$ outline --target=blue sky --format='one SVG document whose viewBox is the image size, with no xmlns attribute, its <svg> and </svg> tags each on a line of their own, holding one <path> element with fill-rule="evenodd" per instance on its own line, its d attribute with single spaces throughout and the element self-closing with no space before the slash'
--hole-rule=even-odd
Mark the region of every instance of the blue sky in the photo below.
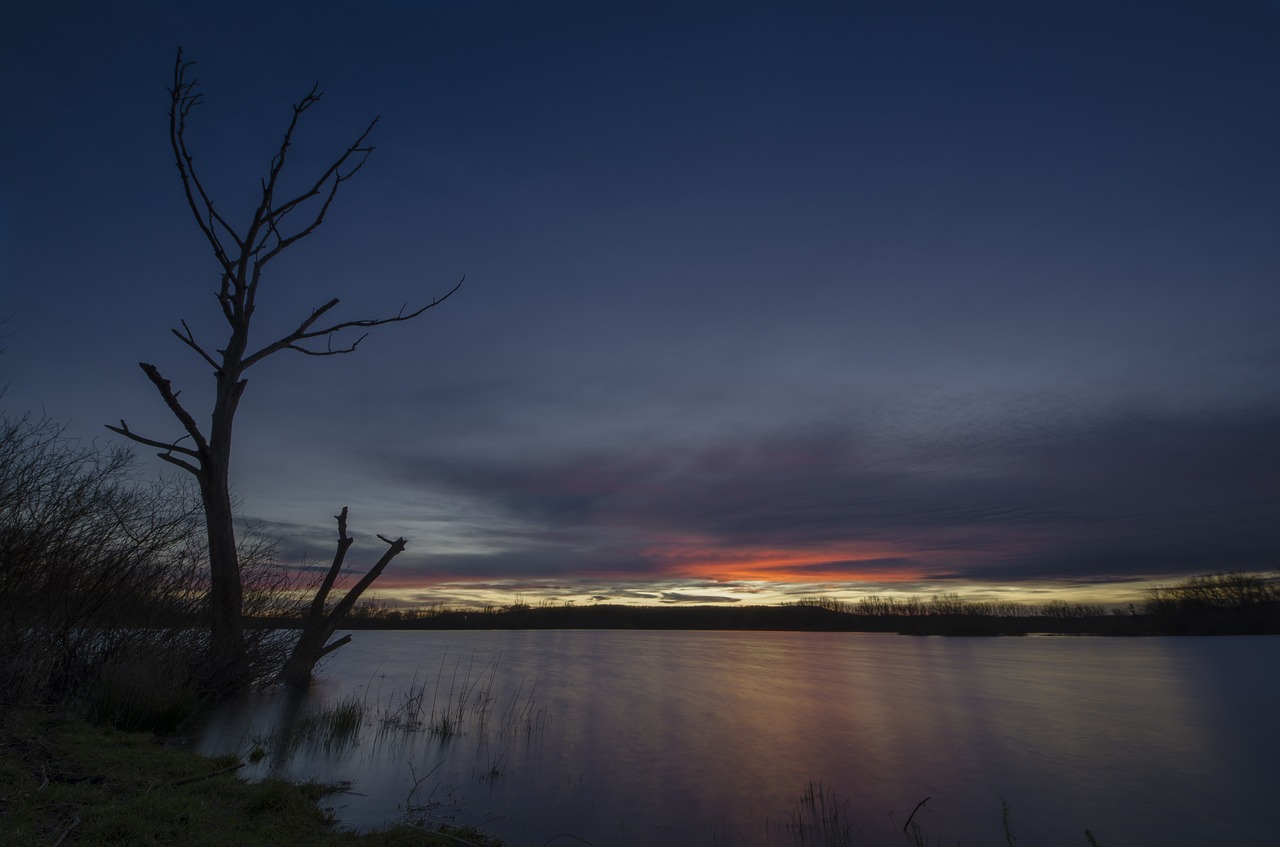
<svg viewBox="0 0 1280 847">
<path fill-rule="evenodd" d="M 383 597 L 452 603 L 491 599 L 770 602 L 806 595 L 954 591 L 977 596 L 1129 598 L 1151 581 L 1227 569 L 1274 569 L 1280 552 L 1280 292 L 1279 13 L 1272 3 L 619 3 L 391 2 L 252 5 L 133 2 L 25 8 L 1 34 L 0 284 L 10 313 L 3 366 L 7 411 L 45 410 L 83 438 L 111 439 L 101 425 L 121 419 L 156 438 L 178 433 L 136 363 L 155 362 L 205 415 L 212 379 L 169 331 L 182 318 L 216 347 L 215 266 L 184 206 L 166 135 L 167 88 L 178 44 L 196 64 L 207 102 L 193 114 L 190 142 L 221 210 L 244 219 L 294 102 L 318 79 L 326 95 L 303 123 L 291 167 L 300 186 L 380 114 L 371 161 L 343 190 L 321 231 L 277 261 L 265 283 L 257 330 L 266 342 L 336 295 L 344 318 L 375 317 L 430 300 L 467 275 L 459 294 L 412 325 L 384 328 L 347 358 L 278 357 L 254 370 L 238 421 L 236 493 L 289 559 L 328 557 L 334 513 L 347 504 L 365 558 L 378 554 L 374 532 L 409 537 L 409 549 L 383 579 Z"/>
</svg>

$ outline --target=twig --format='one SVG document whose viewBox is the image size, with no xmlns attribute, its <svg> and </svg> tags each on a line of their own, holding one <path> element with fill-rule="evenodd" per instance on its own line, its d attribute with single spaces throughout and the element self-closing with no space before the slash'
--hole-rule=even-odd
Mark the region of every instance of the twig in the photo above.
<svg viewBox="0 0 1280 847">
<path fill-rule="evenodd" d="M 1001 797 L 1002 813 L 1002 822 L 1005 836 L 1008 847 L 1013 847 L 1016 840 L 1011 830 L 1009 807 L 1005 798 Z"/>
<path fill-rule="evenodd" d="M 81 819 L 78 818 L 70 823 L 67 828 L 63 830 L 63 834 L 59 835 L 58 840 L 54 842 L 54 847 L 57 847 L 67 839 L 67 835 L 72 834 L 72 830 L 75 829 L 81 825 Z"/>
<path fill-rule="evenodd" d="M 95 774 L 53 773 L 55 774 L 45 774 L 46 785 L 50 782 L 66 783 L 71 784 L 87 783 L 98 784 L 106 781 L 106 775 Z"/>
<path fill-rule="evenodd" d="M 910 825 L 916 813 L 923 807 L 924 807 L 931 798 L 931 796 L 927 796 L 916 805 L 904 824 L 902 832 L 907 833 Z"/>
<path fill-rule="evenodd" d="M 174 782 L 170 783 L 171 788 L 211 778 L 237 770 L 243 767 L 245 763 L 241 762 L 207 774 L 181 779 Z"/>
<path fill-rule="evenodd" d="M 443 760 L 420 777 L 419 778 L 411 760 L 406 762 L 410 769 L 414 783 L 407 796 L 405 802 L 406 808 L 410 809 L 414 808 L 412 798 L 416 793 L 421 784 L 446 762 Z"/>
<path fill-rule="evenodd" d="M 571 838 L 584 844 L 591 845 L 592 843 L 578 836 L 568 833 L 561 833 L 554 836 L 544 843 L 543 847 L 545 847 L 554 841 L 560 838 Z"/>
</svg>

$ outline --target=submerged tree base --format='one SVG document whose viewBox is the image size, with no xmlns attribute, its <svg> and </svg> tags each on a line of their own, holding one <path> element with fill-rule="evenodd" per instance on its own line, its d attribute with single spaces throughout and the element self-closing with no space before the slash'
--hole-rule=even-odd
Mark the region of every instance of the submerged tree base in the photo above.
<svg viewBox="0 0 1280 847">
<path fill-rule="evenodd" d="M 496 847 L 500 843 L 473 829 L 430 832 L 407 824 L 372 833 L 356 833 L 336 826 L 331 813 L 322 808 L 324 798 L 342 789 L 338 786 L 270 780 L 250 783 L 236 776 L 241 763 L 237 757 L 208 758 L 164 745 L 154 736 L 106 729 L 48 712 L 21 709 L 0 717 L 0 844 L 115 845 L 162 844 L 172 847 L 233 847 L 337 845 L 368 847 L 439 847 L 462 844 Z"/>
</svg>

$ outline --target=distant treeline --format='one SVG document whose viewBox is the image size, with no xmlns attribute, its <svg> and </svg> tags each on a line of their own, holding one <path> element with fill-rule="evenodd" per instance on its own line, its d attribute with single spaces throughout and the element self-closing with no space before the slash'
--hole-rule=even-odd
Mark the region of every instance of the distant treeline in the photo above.
<svg viewBox="0 0 1280 847">
<path fill-rule="evenodd" d="M 461 630 L 476 629 L 625 629 L 835 631 L 881 632 L 926 635 L 1022 635 L 1036 633 L 1132 636 L 1147 635 L 1280 634 L 1280 579 L 1275 575 L 1232 573 L 1195 577 L 1175 585 L 1155 588 L 1142 603 L 1110 609 L 1100 605 L 1053 600 L 1037 605 L 1008 602 L 967 601 L 951 593 L 926 599 L 873 596 L 851 603 L 825 598 L 807 598 L 792 604 L 772 606 L 629 606 L 607 604 L 530 606 L 520 603 L 477 610 L 452 608 L 399 609 L 370 602 L 360 607 L 348 618 L 348 628 Z M 262 625 L 289 625 L 287 619 L 262 620 Z"/>
</svg>

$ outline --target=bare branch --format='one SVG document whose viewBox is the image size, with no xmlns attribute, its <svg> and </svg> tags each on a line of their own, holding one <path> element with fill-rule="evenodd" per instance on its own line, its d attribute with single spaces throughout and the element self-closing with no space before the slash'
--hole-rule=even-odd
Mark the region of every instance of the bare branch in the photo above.
<svg viewBox="0 0 1280 847">
<path fill-rule="evenodd" d="M 390 562 L 406 548 L 408 542 L 403 537 L 393 541 L 388 541 L 389 547 L 375 565 L 352 587 L 345 594 L 330 613 L 328 619 L 335 626 L 343 620 L 355 603 L 364 592 L 382 573 Z"/>
<path fill-rule="evenodd" d="M 226 273 L 231 274 L 232 265 L 218 232 L 219 227 L 230 236 L 238 248 L 243 249 L 244 244 L 231 226 L 216 210 L 213 202 L 194 169 L 193 158 L 186 144 L 185 133 L 190 112 L 202 102 L 203 96 L 198 92 L 198 79 L 187 80 L 187 71 L 195 62 L 184 62 L 180 48 L 175 61 L 173 87 L 169 89 L 171 101 L 169 113 L 171 146 L 189 207 L 201 231 L 209 242 L 217 259 Z"/>
<path fill-rule="evenodd" d="M 411 320 L 444 302 L 458 290 L 465 280 L 465 275 L 455 286 L 442 296 L 414 311 L 405 313 L 405 306 L 394 316 L 385 318 L 344 321 L 319 329 L 311 329 L 317 319 L 337 305 L 339 301 L 336 297 L 317 309 L 290 334 L 262 348 L 242 361 L 246 369 L 272 354 L 288 348 L 308 355 L 319 356 L 337 355 L 353 352 L 367 334 L 363 335 L 347 348 L 316 350 L 300 346 L 300 343 L 312 339 L 330 337 L 343 330 L 357 328 L 371 328 Z"/>
<path fill-rule="evenodd" d="M 316 356 L 323 356 L 342 355 L 354 352 L 362 341 L 368 337 L 368 333 L 364 333 L 348 346 L 340 348 L 334 348 L 332 345 L 332 337 L 326 338 L 327 346 L 325 350 L 315 350 L 295 345 L 290 345 L 288 349 L 299 352 L 305 355 Z"/>
<path fill-rule="evenodd" d="M 323 657 L 349 643 L 352 639 L 351 634 L 347 634 L 322 648 L 319 652 L 318 659 Z"/>
<path fill-rule="evenodd" d="M 110 430 L 124 436 L 137 443 L 169 452 L 177 452 L 195 458 L 199 458 L 198 452 L 190 448 L 184 447 L 177 442 L 165 442 L 145 437 L 134 432 L 129 429 L 126 422 L 122 419 L 119 427 L 111 425 L 104 425 Z"/>
<path fill-rule="evenodd" d="M 277 224 L 274 211 L 274 195 L 279 177 L 283 170 L 296 128 L 302 114 L 322 96 L 316 83 L 308 94 L 293 106 L 291 118 L 278 149 L 271 161 L 267 178 L 262 181 L 261 199 L 245 237 L 244 256 L 255 255 L 262 250 L 266 239 Z M 260 240 L 259 234 L 265 230 Z"/>
<path fill-rule="evenodd" d="M 156 455 L 161 459 L 184 469 L 198 476 L 201 470 L 198 466 L 172 455 L 173 451 L 199 459 L 199 454 L 194 450 L 181 446 L 176 442 L 168 443 L 145 437 L 131 431 L 122 418 L 119 426 L 105 425 L 108 429 L 126 437 L 137 443 L 165 451 Z"/>
<path fill-rule="evenodd" d="M 348 507 L 344 506 L 339 515 L 335 516 L 338 526 L 338 541 L 333 561 L 314 597 L 308 613 L 308 628 L 319 622 L 323 615 L 327 597 L 338 577 L 342 568 L 346 553 L 354 541 L 347 533 L 347 523 Z"/>
<path fill-rule="evenodd" d="M 143 362 L 139 363 L 140 367 L 156 387 L 162 398 L 171 411 L 197 445 L 197 455 L 202 456 L 207 453 L 208 445 L 204 436 L 190 413 L 180 404 L 177 393 L 173 392 L 170 381 L 162 377 L 155 365 Z"/>
<path fill-rule="evenodd" d="M 272 235 L 276 238 L 276 245 L 259 258 L 259 265 L 264 265 L 292 244 L 308 236 L 321 225 L 342 183 L 355 176 L 363 166 L 375 148 L 363 143 L 380 119 L 375 117 L 360 136 L 346 150 L 313 184 L 310 189 L 271 211 L 266 222 Z M 308 200 L 318 197 L 325 195 L 311 222 L 290 236 L 284 237 L 279 233 L 279 225 L 286 216 Z M 342 169 L 353 156 L 358 156 L 358 161 L 343 174 Z M 266 245 L 265 237 L 254 249 L 255 253 L 261 251 Z M 325 193 L 326 182 L 329 186 Z"/>
<path fill-rule="evenodd" d="M 156 455 L 161 459 L 177 466 L 199 477 L 201 473 L 200 468 L 190 463 L 166 453 L 161 453 Z"/>
<path fill-rule="evenodd" d="M 195 340 L 192 331 L 186 322 L 183 319 L 180 323 L 185 331 L 185 335 L 176 329 L 172 329 L 171 332 L 182 341 L 194 350 L 209 364 L 215 369 L 215 372 L 221 372 L 222 368 L 220 364 L 209 355 Z"/>
<path fill-rule="evenodd" d="M 232 299 L 230 294 L 231 278 L 229 274 L 223 273 L 219 292 L 215 295 L 219 303 L 219 306 L 227 321 L 234 326 L 235 318 L 234 311 L 232 307 Z"/>
</svg>

